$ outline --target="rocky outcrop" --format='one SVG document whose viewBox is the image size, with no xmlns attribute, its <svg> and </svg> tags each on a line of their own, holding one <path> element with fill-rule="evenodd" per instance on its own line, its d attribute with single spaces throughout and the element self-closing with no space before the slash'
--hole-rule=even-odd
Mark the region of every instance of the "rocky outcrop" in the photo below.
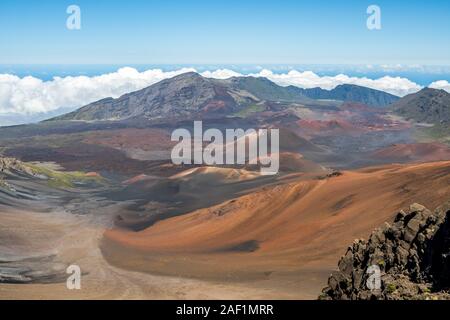
<svg viewBox="0 0 450 320">
<path fill-rule="evenodd" d="M 386 223 L 383 227 L 376 230 L 370 236 L 368 241 L 362 240 L 357 240 L 348 248 L 346 253 L 340 260 L 338 264 L 339 270 L 331 275 L 328 281 L 328 286 L 323 291 L 321 299 L 347 300 L 366 299 L 386 299 L 390 300 L 405 299 L 450 299 L 450 201 L 432 212 L 420 204 L 412 204 L 407 212 L 399 211 L 392 226 Z"/>
<path fill-rule="evenodd" d="M 47 180 L 48 178 L 37 172 L 28 164 L 14 158 L 0 156 L 0 203 L 4 205 L 13 205 L 10 201 L 12 199 L 35 199 L 35 196 L 21 183 L 16 183 L 19 182 L 28 181 L 36 179 L 40 180 L 44 179 Z"/>
<path fill-rule="evenodd" d="M 5 157 L 1 157 L 0 155 L 0 172 L 8 171 L 12 169 L 18 170 L 22 170 L 23 167 L 22 162 L 21 162 L 14 158 Z"/>
<path fill-rule="evenodd" d="M 414 120 L 418 122 L 424 122 L 428 123 L 450 125 L 450 94 L 444 90 L 441 90 L 429 88 L 425 88 L 420 91 L 406 96 L 401 99 L 392 105 L 393 111 L 399 115 L 408 119 Z"/>
<path fill-rule="evenodd" d="M 35 171 L 30 165 L 14 158 L 0 156 L 0 181 L 3 181 L 5 177 L 9 178 L 13 177 L 36 178 L 44 178 L 40 174 Z"/>
</svg>

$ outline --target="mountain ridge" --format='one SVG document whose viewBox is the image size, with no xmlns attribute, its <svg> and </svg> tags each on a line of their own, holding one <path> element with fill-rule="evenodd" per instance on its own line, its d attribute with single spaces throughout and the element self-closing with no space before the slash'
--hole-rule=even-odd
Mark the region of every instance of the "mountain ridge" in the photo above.
<svg viewBox="0 0 450 320">
<path fill-rule="evenodd" d="M 351 84 L 341 84 L 330 90 L 323 89 L 319 87 L 308 89 L 301 89 L 304 95 L 313 99 L 327 99 L 340 100 L 346 102 L 357 102 L 365 104 L 372 107 L 385 107 L 399 100 L 401 98 L 383 91 Z"/>
<path fill-rule="evenodd" d="M 428 88 L 424 88 L 418 92 L 406 96 L 401 99 L 392 105 L 393 111 L 397 114 L 408 119 L 417 121 L 418 122 L 422 122 L 436 124 L 450 124 L 450 94 L 443 90 Z"/>
<path fill-rule="evenodd" d="M 168 118 L 168 119 L 198 116 L 205 118 L 217 116 L 231 115 L 253 105 L 262 104 L 267 101 L 285 103 L 296 103 L 306 105 L 314 105 L 318 103 L 317 99 L 323 99 L 360 102 L 373 106 L 383 107 L 398 98 L 382 91 L 351 85 L 341 85 L 332 90 L 316 89 L 304 89 L 293 86 L 282 87 L 266 78 L 256 77 L 234 77 L 227 79 L 216 79 L 206 78 L 195 72 L 188 72 L 159 82 L 143 89 L 125 94 L 116 99 L 109 97 L 93 102 L 74 111 L 48 120 L 82 120 L 87 121 L 110 120 L 121 120 L 144 117 L 150 119 Z"/>
</svg>

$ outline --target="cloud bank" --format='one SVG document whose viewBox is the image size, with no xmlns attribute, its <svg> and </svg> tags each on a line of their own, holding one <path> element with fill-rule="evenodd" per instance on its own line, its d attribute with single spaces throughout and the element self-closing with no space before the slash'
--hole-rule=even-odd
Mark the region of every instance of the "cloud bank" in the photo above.
<svg viewBox="0 0 450 320">
<path fill-rule="evenodd" d="M 10 113 L 25 114 L 47 113 L 62 108 L 75 108 L 106 97 L 118 97 L 128 92 L 138 90 L 162 80 L 189 71 L 194 71 L 194 69 L 182 69 L 171 72 L 165 72 L 157 69 L 140 72 L 133 68 L 124 67 L 115 72 L 92 77 L 82 76 L 55 77 L 50 81 L 43 81 L 37 78 L 30 76 L 20 78 L 14 75 L 4 74 L 0 74 L 0 114 Z"/>
<path fill-rule="evenodd" d="M 450 92 L 450 84 L 449 82 L 445 80 L 442 80 L 440 81 L 433 82 L 429 87 L 431 88 L 438 89 L 446 90 L 444 91 Z"/>
<path fill-rule="evenodd" d="M 284 74 L 274 74 L 272 71 L 266 70 L 261 71 L 253 76 L 259 76 L 266 77 L 278 84 L 283 86 L 292 85 L 304 88 L 310 88 L 319 87 L 330 90 L 341 84 L 354 84 L 391 93 L 398 96 L 403 96 L 407 94 L 419 91 L 423 87 L 405 78 L 386 76 L 375 80 L 364 77 L 351 77 L 344 74 L 340 74 L 335 76 L 319 76 L 311 71 L 300 72 L 294 70 Z"/>
<path fill-rule="evenodd" d="M 144 88 L 157 82 L 183 73 L 196 70 L 192 68 L 187 68 L 166 72 L 159 69 L 154 69 L 141 72 L 131 67 L 124 67 L 115 72 L 96 76 L 56 77 L 49 81 L 44 81 L 31 76 L 21 78 L 11 74 L 0 74 L 0 114 L 34 115 L 76 108 L 106 97 L 116 98 L 126 93 Z M 423 88 L 421 86 L 405 78 L 387 76 L 377 79 L 371 79 L 363 77 L 353 77 L 343 74 L 332 76 L 320 76 L 311 71 L 300 72 L 295 70 L 284 73 L 275 73 L 269 70 L 263 69 L 259 73 L 244 75 L 228 69 L 217 69 L 219 70 L 202 72 L 203 76 L 211 78 L 224 79 L 235 76 L 246 76 L 265 77 L 282 86 L 292 85 L 304 88 L 320 87 L 324 89 L 331 89 L 341 84 L 354 84 L 385 91 L 400 96 L 415 92 Z M 450 91 L 450 83 L 446 81 L 436 81 L 429 86 Z"/>
</svg>

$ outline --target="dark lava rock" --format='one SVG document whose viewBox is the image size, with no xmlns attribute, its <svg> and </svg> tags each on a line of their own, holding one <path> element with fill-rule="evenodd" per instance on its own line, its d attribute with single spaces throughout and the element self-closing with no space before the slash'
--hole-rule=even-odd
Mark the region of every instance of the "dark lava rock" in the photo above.
<svg viewBox="0 0 450 320">
<path fill-rule="evenodd" d="M 450 201 L 432 212 L 420 204 L 412 204 L 407 212 L 402 211 L 398 213 L 392 226 L 386 223 L 383 227 L 374 231 L 367 241 L 357 239 L 338 263 L 339 271 L 335 272 L 329 277 L 328 284 L 319 298 L 338 300 L 381 299 L 393 300 L 402 299 L 450 299 Z M 374 283 L 375 269 L 379 280 L 378 285 L 369 285 Z"/>
</svg>

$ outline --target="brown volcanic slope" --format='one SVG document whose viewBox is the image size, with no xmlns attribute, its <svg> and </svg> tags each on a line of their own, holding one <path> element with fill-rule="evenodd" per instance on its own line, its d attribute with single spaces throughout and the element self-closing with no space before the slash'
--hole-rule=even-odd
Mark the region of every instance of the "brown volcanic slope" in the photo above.
<svg viewBox="0 0 450 320">
<path fill-rule="evenodd" d="M 88 134 L 84 140 L 87 143 L 97 145 L 101 145 L 121 150 L 128 148 L 141 149 L 145 151 L 160 150 L 171 150 L 171 147 L 177 143 L 171 141 L 170 136 L 170 132 L 167 130 L 152 128 L 139 129 L 135 128 L 127 128 L 125 129 L 108 130 L 98 131 L 93 131 Z"/>
<path fill-rule="evenodd" d="M 324 172 L 328 170 L 312 161 L 305 159 L 302 155 L 298 153 L 287 152 L 283 152 L 279 154 L 280 167 L 279 170 L 281 172 L 309 173 L 311 174 Z"/>
<path fill-rule="evenodd" d="M 105 147 L 109 147 L 124 152 L 128 158 L 139 160 L 165 160 L 170 159 L 171 150 L 176 143 L 171 141 L 170 132 L 167 130 L 152 128 L 139 129 L 135 128 L 128 128 L 124 129 L 108 130 L 90 132 L 84 139 L 83 142 L 91 145 L 99 145 Z"/>
<path fill-rule="evenodd" d="M 432 208 L 450 196 L 450 161 L 412 165 L 393 165 L 360 170 L 321 180 L 309 180 L 268 188 L 262 191 L 235 199 L 213 207 L 195 211 L 189 214 L 161 221 L 143 231 L 135 232 L 115 229 L 105 232 L 102 246 L 103 254 L 110 263 L 120 267 L 160 274 L 221 280 L 255 281 L 255 286 L 269 287 L 293 298 L 312 298 L 318 295 L 324 282 L 348 244 L 356 238 L 367 236 L 374 228 L 392 219 L 395 212 L 415 201 Z"/>
<path fill-rule="evenodd" d="M 439 143 L 415 143 L 411 144 L 399 144 L 378 150 L 372 154 L 372 157 L 382 160 L 383 158 L 387 161 L 396 162 L 412 162 L 410 161 L 424 162 L 450 160 L 450 149 L 447 145 Z"/>
<path fill-rule="evenodd" d="M 307 132 L 314 134 L 334 133 L 338 134 L 347 133 L 356 133 L 364 131 L 345 120 L 340 120 L 336 119 L 334 120 L 302 120 L 298 121 L 298 124 L 301 129 Z"/>
</svg>

